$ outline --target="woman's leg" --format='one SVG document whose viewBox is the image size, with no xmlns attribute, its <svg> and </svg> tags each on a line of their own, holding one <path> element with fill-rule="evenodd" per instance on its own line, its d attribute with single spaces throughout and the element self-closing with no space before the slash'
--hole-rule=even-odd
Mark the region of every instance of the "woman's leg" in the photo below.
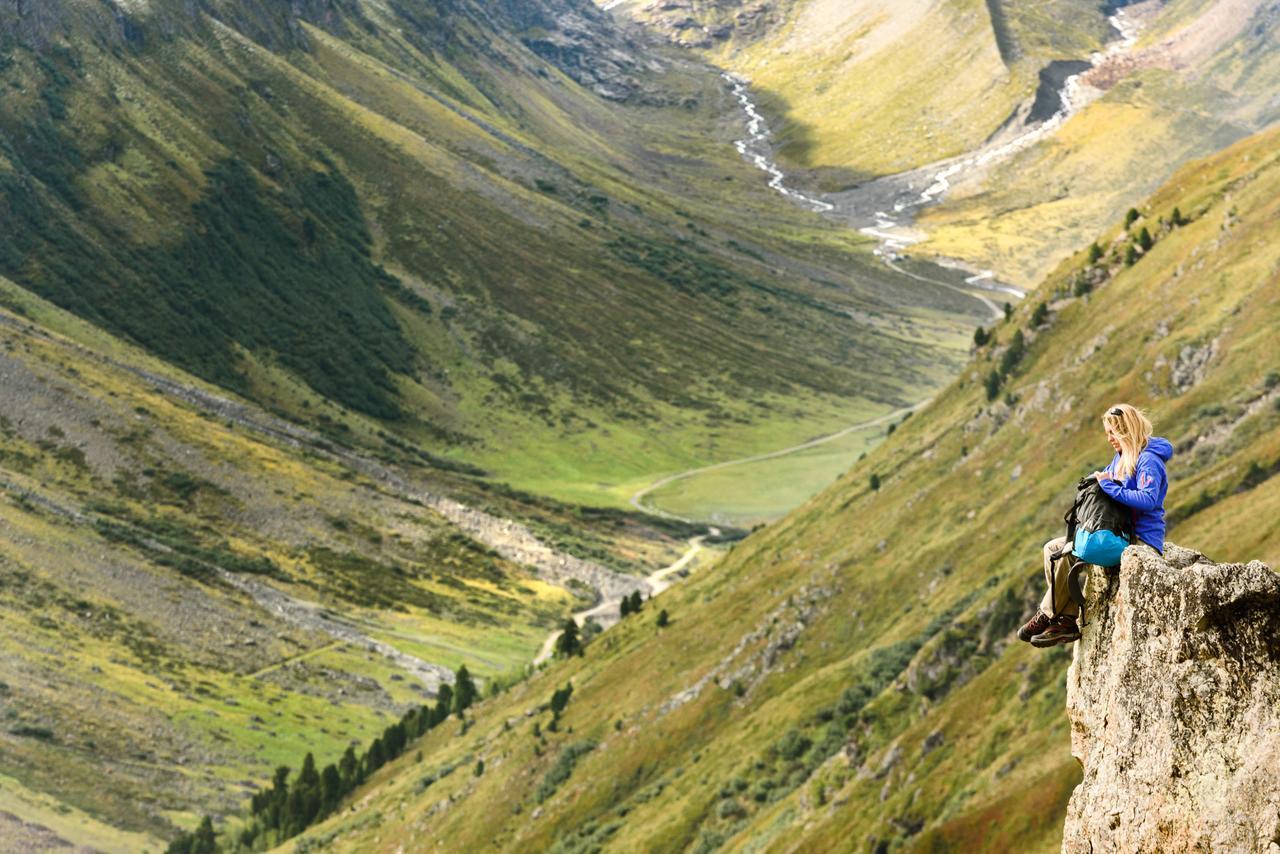
<svg viewBox="0 0 1280 854">
<path fill-rule="evenodd" d="M 1078 617 L 1079 607 L 1070 594 L 1068 588 L 1068 579 L 1071 563 L 1070 558 L 1065 557 L 1054 560 L 1053 556 L 1066 545 L 1066 537 L 1057 537 L 1046 543 L 1043 550 L 1044 570 L 1047 589 L 1040 605 L 1040 610 L 1050 616 L 1056 615 Z"/>
</svg>

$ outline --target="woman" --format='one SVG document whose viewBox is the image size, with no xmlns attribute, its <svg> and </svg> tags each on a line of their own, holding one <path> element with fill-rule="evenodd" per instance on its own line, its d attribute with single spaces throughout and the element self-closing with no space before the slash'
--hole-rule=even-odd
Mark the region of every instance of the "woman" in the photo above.
<svg viewBox="0 0 1280 854">
<path fill-rule="evenodd" d="M 1115 501 L 1132 509 L 1136 540 L 1134 545 L 1148 548 L 1162 556 L 1165 535 L 1164 502 L 1167 491 L 1166 463 L 1173 455 L 1173 448 L 1167 440 L 1152 436 L 1152 424 L 1142 412 L 1128 404 L 1120 404 L 1108 410 L 1102 417 L 1102 423 L 1115 454 L 1109 465 L 1102 471 L 1093 473 L 1103 491 Z M 1047 647 L 1076 640 L 1080 637 L 1077 621 L 1079 606 L 1069 594 L 1067 583 L 1071 561 L 1069 556 L 1057 556 L 1066 544 L 1066 537 L 1057 537 L 1044 545 L 1044 572 L 1048 588 L 1037 613 L 1018 631 L 1018 638 L 1039 647 Z"/>
</svg>

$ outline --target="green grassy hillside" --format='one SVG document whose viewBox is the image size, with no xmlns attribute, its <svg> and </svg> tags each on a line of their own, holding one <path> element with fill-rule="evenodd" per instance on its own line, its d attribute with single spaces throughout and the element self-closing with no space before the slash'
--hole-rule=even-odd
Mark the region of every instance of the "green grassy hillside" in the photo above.
<svg viewBox="0 0 1280 854">
<path fill-rule="evenodd" d="M 240 402 L 0 278 L 0 594 L 0 839 L 10 839 L 13 815 L 74 844 L 107 851 L 155 850 L 204 811 L 233 812 L 281 763 L 297 767 L 309 751 L 325 764 L 383 729 L 433 692 L 441 668 L 467 667 L 485 686 L 520 676 L 551 630 L 591 598 L 584 586 L 560 586 L 499 552 L 500 539 L 472 537 L 435 509 L 430 497 L 447 493 L 497 517 L 522 523 L 558 549 L 631 574 L 664 565 L 679 555 L 689 531 L 497 489 L 401 443 L 364 456 Z"/>
<path fill-rule="evenodd" d="M 750 536 L 717 565 L 665 594 L 588 646 L 584 656 L 561 663 L 479 706 L 470 725 L 435 729 L 346 802 L 338 814 L 298 840 L 292 850 L 389 851 L 442 844 L 461 849 L 823 851 L 838 843 L 857 850 L 1057 850 L 1064 804 L 1079 773 L 1069 753 L 1063 685 L 1069 650 L 1037 651 L 1012 638 L 1040 595 L 1040 546 L 1058 531 L 1076 479 L 1110 459 L 1098 415 L 1118 399 L 1142 405 L 1179 451 L 1171 463 L 1171 539 L 1221 560 L 1280 560 L 1280 533 L 1273 524 L 1280 497 L 1280 349 L 1273 332 L 1280 323 L 1280 131 L 1270 131 L 1182 169 L 1140 208 L 1140 219 L 1100 235 L 1096 260 L 1082 252 L 1064 262 L 951 386 L 838 481 L 784 521 Z M 566 682 L 574 688 L 566 709 L 553 715 L 546 705 Z M 1128 252 L 1144 228 L 1154 240 L 1149 250 Z"/>
<path fill-rule="evenodd" d="M 958 369 L 970 327 L 983 313 L 976 301 L 899 276 L 875 263 L 862 242 L 802 211 L 781 205 L 730 144 L 742 131 L 726 84 L 711 70 L 628 41 L 586 4 L 566 1 L 496 7 L 474 3 L 193 4 L 156 0 L 116 16 L 95 4 L 51 3 L 36 17 L 0 18 L 0 184 L 6 203 L 0 271 L 16 283 L 202 377 L 345 441 L 374 441 L 379 431 L 476 464 L 520 487 L 605 503 L 624 502 L 632 480 L 778 446 L 919 400 Z"/>
</svg>

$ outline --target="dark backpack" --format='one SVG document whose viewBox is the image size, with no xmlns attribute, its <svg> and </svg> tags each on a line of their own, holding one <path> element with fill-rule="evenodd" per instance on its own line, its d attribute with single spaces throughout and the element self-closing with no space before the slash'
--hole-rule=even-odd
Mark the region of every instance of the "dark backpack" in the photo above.
<svg viewBox="0 0 1280 854">
<path fill-rule="evenodd" d="M 1078 573 L 1086 563 L 1109 568 L 1118 565 L 1123 551 L 1132 541 L 1134 536 L 1134 520 L 1132 511 L 1107 495 L 1094 477 L 1079 480 L 1075 501 L 1064 516 L 1067 542 L 1072 544 L 1071 561 L 1068 577 L 1068 592 L 1081 609 L 1081 625 L 1084 625 L 1084 596 Z M 1060 552 L 1054 559 L 1062 558 Z"/>
</svg>

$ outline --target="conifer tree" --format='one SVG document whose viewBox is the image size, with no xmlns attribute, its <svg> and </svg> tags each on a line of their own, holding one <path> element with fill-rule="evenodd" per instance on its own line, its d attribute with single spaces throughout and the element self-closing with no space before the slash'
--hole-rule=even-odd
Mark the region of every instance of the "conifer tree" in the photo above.
<svg viewBox="0 0 1280 854">
<path fill-rule="evenodd" d="M 878 491 L 881 485 L 881 480 L 877 473 L 872 473 L 869 478 L 869 486 L 872 491 Z"/>
<path fill-rule="evenodd" d="M 466 666 L 462 665 L 458 670 L 455 679 L 453 703 L 453 710 L 460 717 L 476 700 L 479 692 Z"/>
<path fill-rule="evenodd" d="M 1091 244 L 1091 245 L 1088 251 L 1088 260 L 1090 264 L 1096 264 L 1103 256 L 1103 249 L 1095 242 Z"/>
<path fill-rule="evenodd" d="M 1126 266 L 1133 266 L 1137 261 L 1139 256 L 1136 248 L 1133 244 L 1129 244 L 1124 257 L 1124 262 Z"/>
<path fill-rule="evenodd" d="M 975 331 L 973 340 L 975 345 L 980 348 L 985 346 L 990 340 L 990 336 L 986 329 L 980 326 Z"/>
<path fill-rule="evenodd" d="M 1015 331 L 1008 347 L 1001 358 L 1000 373 L 1003 378 L 1010 375 L 1020 362 L 1025 354 L 1025 337 L 1021 329 Z"/>
<path fill-rule="evenodd" d="M 189 834 L 183 833 L 166 848 L 166 854 L 218 854 L 220 850 L 212 824 L 210 816 L 205 816 L 195 832 Z"/>
<path fill-rule="evenodd" d="M 659 628 L 663 628 L 669 625 L 669 613 L 664 609 L 659 612 L 656 623 Z"/>
<path fill-rule="evenodd" d="M 266 817 L 266 826 L 271 829 L 281 829 L 289 788 L 287 780 L 291 769 L 287 766 L 279 766 L 273 776 L 273 786 L 270 792 Z"/>
<path fill-rule="evenodd" d="M 295 832 L 299 832 L 315 821 L 321 807 L 320 777 L 312 752 L 307 752 L 298 778 L 295 782 L 292 794 L 294 802 L 293 817 Z"/>
<path fill-rule="evenodd" d="M 578 627 L 574 618 L 569 618 L 565 623 L 562 631 L 556 642 L 555 647 L 556 654 L 565 657 L 582 654 L 582 646 L 578 634 Z"/>
<path fill-rule="evenodd" d="M 374 739 L 364 757 L 364 775 L 366 778 L 379 769 L 386 763 L 386 757 L 385 748 L 381 737 Z"/>
<path fill-rule="evenodd" d="M 1124 224 L 1126 229 L 1141 216 L 1139 212 L 1136 208 L 1130 208 L 1126 214 Z"/>
<path fill-rule="evenodd" d="M 343 793 L 350 791 L 361 782 L 360 773 L 360 764 L 355 752 L 354 747 L 349 745 L 339 761 L 338 769 L 342 782 Z"/>
<path fill-rule="evenodd" d="M 342 776 L 335 764 L 328 764 L 321 773 L 321 815 L 326 816 L 333 812 L 338 806 L 345 793 Z"/>
<path fill-rule="evenodd" d="M 195 833 L 189 850 L 191 854 L 216 854 L 219 849 L 210 816 L 205 816 Z"/>
<path fill-rule="evenodd" d="M 1144 226 L 1140 231 L 1137 240 L 1138 240 L 1138 244 L 1144 252 L 1150 250 L 1154 242 L 1152 237 L 1147 227 Z"/>
<path fill-rule="evenodd" d="M 444 683 L 439 686 L 437 694 L 437 702 L 432 712 L 431 718 L 433 727 L 443 722 L 449 715 L 452 707 L 453 689 L 448 683 Z"/>
<path fill-rule="evenodd" d="M 571 683 L 567 683 L 564 687 L 554 691 L 550 701 L 550 709 L 554 715 L 558 716 L 567 706 L 573 692 L 573 688 Z"/>
<path fill-rule="evenodd" d="M 995 400 L 999 393 L 1001 381 L 998 371 L 992 370 L 987 377 L 985 381 L 985 389 L 987 400 L 991 401 Z"/>
</svg>

